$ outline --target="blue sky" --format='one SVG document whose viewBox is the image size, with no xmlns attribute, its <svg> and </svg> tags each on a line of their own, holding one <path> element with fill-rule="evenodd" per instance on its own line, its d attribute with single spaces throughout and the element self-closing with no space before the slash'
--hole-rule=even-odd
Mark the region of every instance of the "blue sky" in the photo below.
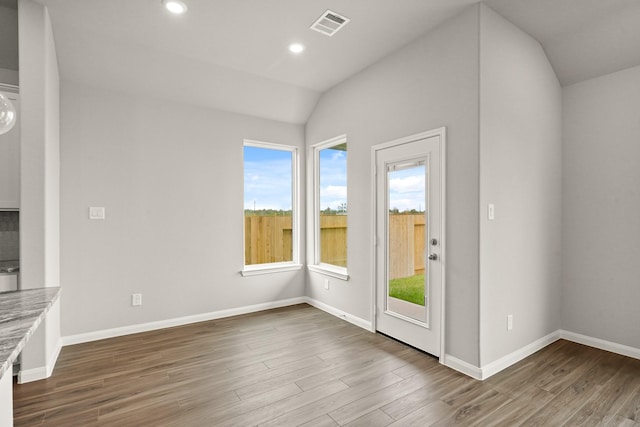
<svg viewBox="0 0 640 427">
<path fill-rule="evenodd" d="M 346 174 L 347 158 L 347 151 L 337 150 L 328 148 L 320 151 L 320 207 L 322 211 L 329 207 L 334 210 L 338 209 L 342 203 L 347 203 L 347 178 Z"/>
<path fill-rule="evenodd" d="M 389 209 L 397 208 L 401 212 L 408 210 L 414 209 L 422 212 L 425 208 L 425 166 L 420 166 L 389 172 Z"/>
<path fill-rule="evenodd" d="M 254 202 L 257 210 L 265 209 L 290 210 L 292 203 L 291 186 L 292 178 L 291 163 L 292 153 L 287 151 L 245 146 L 244 151 L 244 209 L 254 209 Z M 323 149 L 320 153 L 321 174 L 320 179 L 320 207 L 323 211 L 328 207 L 335 210 L 343 203 L 347 202 L 347 178 L 346 174 L 347 152 L 339 150 Z M 414 209 L 419 210 L 424 210 L 425 204 L 425 166 L 418 167 L 391 172 L 389 177 L 390 201 L 390 209 L 397 208 L 401 211 Z"/>
<path fill-rule="evenodd" d="M 245 146 L 244 151 L 244 209 L 254 209 L 254 202 L 257 210 L 265 209 L 288 210 L 292 209 L 292 176 L 291 163 L 292 153 L 287 151 Z"/>
<path fill-rule="evenodd" d="M 263 209 L 290 210 L 292 202 L 291 191 L 291 152 L 287 151 L 245 146 L 244 151 L 244 209 L 253 209 L 255 200 L 255 210 Z M 346 173 L 347 151 L 325 149 L 320 151 L 321 173 L 320 182 L 321 186 L 320 197 L 321 210 L 330 207 L 334 210 L 347 201 L 346 194 Z"/>
</svg>

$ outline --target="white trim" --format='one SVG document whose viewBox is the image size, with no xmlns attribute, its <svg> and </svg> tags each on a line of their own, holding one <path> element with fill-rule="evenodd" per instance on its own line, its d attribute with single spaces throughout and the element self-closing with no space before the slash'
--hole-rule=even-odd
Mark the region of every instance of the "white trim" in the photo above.
<svg viewBox="0 0 640 427">
<path fill-rule="evenodd" d="M 62 345 L 65 346 L 95 341 L 110 338 L 167 328 L 233 316 L 261 311 L 270 309 L 299 304 L 307 302 L 306 297 L 297 297 L 294 298 L 229 309 L 206 313 L 134 325 L 92 332 L 62 337 Z"/>
<path fill-rule="evenodd" d="M 377 205 L 377 160 L 376 151 L 372 146 L 370 163 L 371 175 L 371 201 L 372 205 L 370 210 L 371 214 L 371 228 L 372 232 L 369 234 L 372 236 L 371 253 L 371 260 L 370 258 L 372 283 L 371 294 L 372 301 L 371 310 L 371 317 L 372 331 L 376 331 L 377 327 L 376 322 L 378 309 L 377 306 L 377 247 L 378 243 L 377 230 L 377 217 L 376 213 Z M 384 311 L 384 307 L 380 309 Z"/>
<path fill-rule="evenodd" d="M 265 148 L 278 150 L 285 151 L 295 151 L 299 148 L 297 146 L 275 143 L 255 140 L 247 139 L 243 139 L 243 146 L 249 146 L 257 148 Z"/>
<path fill-rule="evenodd" d="M 559 338 L 607 351 L 637 359 L 640 359 L 640 348 L 636 348 L 629 346 L 584 335 L 564 330 L 559 330 Z"/>
<path fill-rule="evenodd" d="M 62 347 L 62 339 L 58 339 L 56 346 L 48 359 L 46 366 L 24 370 L 21 369 L 18 373 L 18 383 L 22 384 L 30 382 L 42 380 L 48 378 L 52 375 L 54 369 Z"/>
<path fill-rule="evenodd" d="M 484 380 L 509 367 L 560 339 L 560 335 L 559 331 L 555 331 L 533 342 L 486 365 L 481 368 L 481 379 Z"/>
<path fill-rule="evenodd" d="M 373 241 L 371 253 L 372 276 L 373 280 L 372 299 L 372 329 L 376 330 L 377 294 L 376 284 L 377 276 L 377 247 L 378 243 L 377 232 L 377 217 L 376 213 L 377 207 L 377 151 L 420 140 L 438 136 L 440 143 L 440 201 L 441 219 L 440 244 L 441 248 L 440 259 L 442 266 L 441 277 L 442 283 L 440 307 L 440 354 L 439 361 L 443 364 L 446 356 L 445 324 L 446 320 L 446 236 L 446 163 L 447 139 L 446 126 L 408 136 L 373 146 L 371 150 L 371 167 L 372 173 L 371 180 L 372 184 L 371 195 L 372 204 L 371 213 L 371 222 Z"/>
<path fill-rule="evenodd" d="M 445 353 L 446 339 L 445 341 L 446 305 L 446 273 L 447 269 L 446 258 L 446 241 L 447 243 L 446 233 L 447 227 L 446 228 L 447 185 L 447 179 L 446 181 L 447 171 L 446 167 L 447 161 L 447 137 L 446 126 L 436 130 L 440 135 L 441 144 L 440 149 L 440 157 L 441 161 L 440 168 L 441 190 L 440 200 L 441 216 L 440 244 L 441 248 L 440 260 L 442 265 L 441 274 L 442 285 L 441 296 L 441 319 L 440 323 L 441 355 Z"/>
<path fill-rule="evenodd" d="M 300 149 L 296 146 L 273 143 L 247 139 L 243 139 L 243 151 L 245 146 L 284 151 L 290 152 L 292 157 L 292 167 L 291 171 L 292 175 L 292 259 L 289 263 L 293 266 L 301 264 L 301 231 L 302 227 L 301 218 L 301 200 L 300 184 L 301 180 L 300 167 Z M 250 273 L 253 269 L 250 265 L 246 265 L 244 257 L 245 253 L 245 217 L 244 198 L 243 196 L 242 225 L 242 251 L 243 269 L 241 275 L 246 276 L 260 273 Z M 244 169 L 244 154 L 243 156 L 243 171 Z M 266 266 L 270 264 L 261 264 L 261 266 Z M 281 271 L 287 271 L 292 269 L 280 270 Z M 266 273 L 277 272 L 275 271 L 269 271 Z M 243 195 L 244 193 L 244 183 L 243 185 Z M 284 264 L 282 263 L 272 263 L 275 264 Z M 244 272 L 249 272 L 245 275 Z"/>
<path fill-rule="evenodd" d="M 371 322 L 361 318 L 344 312 L 334 307 L 327 304 L 314 299 L 310 297 L 304 297 L 306 302 L 310 305 L 353 324 L 366 330 L 375 333 Z"/>
<path fill-rule="evenodd" d="M 327 264 L 322 263 L 318 265 L 307 265 L 308 270 L 317 273 L 329 276 L 345 281 L 349 281 L 349 276 L 346 268 L 334 266 Z"/>
<path fill-rule="evenodd" d="M 49 359 L 48 358 L 49 362 L 46 367 L 47 378 L 51 376 L 54 370 L 57 361 L 59 356 L 62 349 L 62 338 L 60 337 L 57 341 L 56 346 L 53 351 Z"/>
<path fill-rule="evenodd" d="M 441 359 L 441 363 L 448 367 L 464 374 L 478 380 L 482 380 L 482 372 L 481 368 L 479 368 L 469 363 L 448 354 L 445 354 Z"/>
<path fill-rule="evenodd" d="M 636 359 L 640 359 L 640 349 L 564 330 L 557 330 L 503 357 L 480 368 L 447 354 L 442 363 L 451 368 L 478 380 L 485 380 L 499 372 L 517 363 L 527 357 L 537 352 L 556 341 L 562 339 L 600 349 Z"/>
<path fill-rule="evenodd" d="M 8 373 L 0 376 L 0 426 L 4 426 L 6 427 L 14 425 L 13 408 L 13 377 Z"/>
<path fill-rule="evenodd" d="M 309 203 L 309 211 L 307 215 L 307 224 L 311 224 L 311 229 L 306 231 L 311 247 L 307 257 L 307 263 L 309 267 L 318 267 L 314 271 L 332 276 L 344 280 L 348 280 L 347 268 L 335 266 L 345 270 L 336 272 L 339 276 L 329 273 L 334 271 L 325 268 L 326 264 L 320 262 L 320 205 L 319 201 L 320 197 L 319 174 L 320 174 L 319 153 L 322 149 L 330 148 L 343 143 L 348 143 L 346 133 L 312 145 L 311 144 L 308 156 L 308 168 L 307 172 L 309 177 L 308 195 L 312 195 L 312 199 L 308 197 Z M 347 186 L 349 181 L 348 174 L 348 164 L 347 167 Z M 348 199 L 348 189 L 347 191 L 347 201 Z M 347 222 L 348 220 L 348 210 L 347 212 Z M 347 230 L 347 240 L 348 238 L 348 228 Z"/>
<path fill-rule="evenodd" d="M 243 277 L 282 272 L 294 271 L 302 269 L 302 264 L 286 263 L 273 263 L 269 264 L 263 264 L 247 266 L 240 273 Z"/>
<path fill-rule="evenodd" d="M 22 369 L 18 372 L 18 384 L 23 384 L 48 378 L 50 375 L 47 375 L 48 368 L 46 367 L 40 367 L 26 370 Z"/>
</svg>

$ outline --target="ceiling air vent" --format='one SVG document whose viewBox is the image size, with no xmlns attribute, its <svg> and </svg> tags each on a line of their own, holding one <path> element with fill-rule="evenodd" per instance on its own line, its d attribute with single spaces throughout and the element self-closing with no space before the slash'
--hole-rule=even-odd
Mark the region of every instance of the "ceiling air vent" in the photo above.
<svg viewBox="0 0 640 427">
<path fill-rule="evenodd" d="M 343 16 L 332 11 L 328 10 L 320 16 L 309 28 L 313 30 L 319 32 L 328 36 L 332 36 L 343 27 L 351 20 Z"/>
</svg>

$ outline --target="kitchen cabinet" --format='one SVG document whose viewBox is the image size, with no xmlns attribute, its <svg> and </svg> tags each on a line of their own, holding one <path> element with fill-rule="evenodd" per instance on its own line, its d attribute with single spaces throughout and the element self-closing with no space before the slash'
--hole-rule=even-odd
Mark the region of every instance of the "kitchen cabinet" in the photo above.
<svg viewBox="0 0 640 427">
<path fill-rule="evenodd" d="M 2 94 L 9 98 L 14 105 L 18 114 L 18 123 L 7 133 L 0 135 L 0 209 L 19 209 L 20 205 L 20 124 L 19 95 L 14 93 L 2 92 Z"/>
</svg>

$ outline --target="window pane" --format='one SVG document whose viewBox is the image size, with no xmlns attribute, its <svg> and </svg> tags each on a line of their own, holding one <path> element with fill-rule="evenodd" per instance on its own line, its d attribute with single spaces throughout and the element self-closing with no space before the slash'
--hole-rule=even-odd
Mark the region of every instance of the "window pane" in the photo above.
<svg viewBox="0 0 640 427">
<path fill-rule="evenodd" d="M 426 206 L 426 166 L 420 163 L 398 169 L 391 167 L 387 173 L 387 188 L 388 214 L 387 221 L 388 291 L 387 310 L 424 322 L 427 320 L 426 293 L 426 281 L 425 268 L 429 266 L 425 262 L 426 232 L 425 228 Z"/>
<path fill-rule="evenodd" d="M 245 265 L 263 264 L 278 262 L 287 262 L 293 260 L 293 232 L 292 227 L 293 187 L 293 153 L 290 151 L 250 146 L 244 146 L 244 193 L 245 249 Z"/>
<path fill-rule="evenodd" d="M 319 150 L 319 209 L 320 229 L 319 258 L 320 262 L 346 268 L 347 264 L 347 144 L 343 143 L 332 147 Z"/>
</svg>

